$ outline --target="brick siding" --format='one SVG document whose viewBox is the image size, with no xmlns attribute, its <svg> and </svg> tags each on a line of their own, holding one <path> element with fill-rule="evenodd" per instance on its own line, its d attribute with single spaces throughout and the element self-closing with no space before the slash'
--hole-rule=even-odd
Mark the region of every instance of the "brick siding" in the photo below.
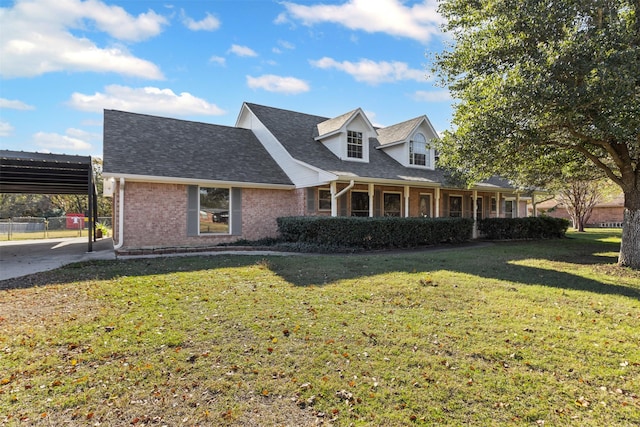
<svg viewBox="0 0 640 427">
<path fill-rule="evenodd" d="M 300 190 L 242 189 L 242 236 L 220 235 L 187 236 L 187 186 L 180 184 L 168 184 L 133 182 L 125 182 L 124 211 L 124 239 L 123 252 L 153 248 L 206 247 L 235 241 L 239 239 L 254 240 L 266 237 L 274 237 L 278 236 L 276 218 L 281 216 L 300 215 L 304 214 L 305 192 Z M 118 217 L 118 191 L 114 195 L 114 218 Z M 119 242 L 116 226 L 114 232 L 115 241 Z"/>
</svg>

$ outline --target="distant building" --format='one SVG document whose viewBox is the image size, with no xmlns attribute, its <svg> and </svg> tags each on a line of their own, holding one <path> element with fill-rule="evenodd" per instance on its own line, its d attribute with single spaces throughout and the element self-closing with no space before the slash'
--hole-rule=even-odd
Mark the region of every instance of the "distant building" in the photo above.
<svg viewBox="0 0 640 427">
<path fill-rule="evenodd" d="M 588 227 L 622 227 L 624 211 L 624 195 L 620 194 L 612 199 L 598 204 L 594 207 L 591 215 L 586 225 Z M 538 215 L 545 215 L 557 218 L 564 218 L 570 220 L 569 214 L 565 206 L 556 198 L 537 204 L 537 211 Z M 529 207 L 530 212 L 533 209 Z"/>
</svg>

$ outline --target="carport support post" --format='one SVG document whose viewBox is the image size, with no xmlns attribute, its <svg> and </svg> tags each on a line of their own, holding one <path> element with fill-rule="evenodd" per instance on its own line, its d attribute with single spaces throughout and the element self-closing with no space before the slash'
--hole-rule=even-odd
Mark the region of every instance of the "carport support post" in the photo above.
<svg viewBox="0 0 640 427">
<path fill-rule="evenodd" d="M 93 169 L 92 160 L 89 156 L 88 182 L 88 208 L 89 212 L 88 235 L 88 252 L 92 252 L 93 237 L 95 233 L 94 202 L 93 177 Z"/>
</svg>

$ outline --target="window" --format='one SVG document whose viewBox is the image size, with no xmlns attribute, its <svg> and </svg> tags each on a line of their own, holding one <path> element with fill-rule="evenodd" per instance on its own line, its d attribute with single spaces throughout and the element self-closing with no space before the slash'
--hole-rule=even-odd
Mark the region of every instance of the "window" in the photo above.
<svg viewBox="0 0 640 427">
<path fill-rule="evenodd" d="M 449 199 L 449 216 L 452 217 L 462 217 L 462 196 L 450 196 Z"/>
<path fill-rule="evenodd" d="M 491 212 L 496 212 L 497 208 L 497 202 L 495 197 L 491 197 L 491 203 L 490 208 Z"/>
<path fill-rule="evenodd" d="M 477 197 L 476 202 L 476 210 L 477 210 L 476 214 L 476 218 L 477 220 L 481 220 L 483 217 L 483 198 L 481 197 Z"/>
<path fill-rule="evenodd" d="M 318 209 L 321 210 L 331 210 L 331 193 L 329 189 L 319 189 L 318 192 Z"/>
<path fill-rule="evenodd" d="M 430 218 L 432 216 L 431 213 L 431 195 L 427 194 L 422 194 L 420 195 L 419 204 L 419 215 L 422 217 Z"/>
<path fill-rule="evenodd" d="M 384 199 L 384 216 L 399 217 L 401 216 L 401 195 L 397 193 L 385 193 L 383 197 Z"/>
<path fill-rule="evenodd" d="M 410 141 L 409 149 L 410 151 L 410 164 L 412 165 L 427 166 L 427 144 L 426 139 L 422 133 L 418 133 L 414 135 L 414 139 Z"/>
<path fill-rule="evenodd" d="M 362 132 L 351 131 L 347 130 L 347 157 L 352 158 L 363 159 L 363 139 Z"/>
<path fill-rule="evenodd" d="M 200 214 L 199 229 L 199 234 L 227 234 L 230 232 L 229 227 L 229 218 L 230 196 L 229 188 L 199 187 L 199 210 Z"/>
<path fill-rule="evenodd" d="M 505 212 L 504 217 L 507 218 L 513 218 L 513 214 L 514 214 L 513 210 L 514 202 L 511 200 L 506 200 L 505 203 Z"/>
<path fill-rule="evenodd" d="M 369 215 L 369 197 L 367 192 L 351 192 L 351 216 L 368 217 Z"/>
</svg>

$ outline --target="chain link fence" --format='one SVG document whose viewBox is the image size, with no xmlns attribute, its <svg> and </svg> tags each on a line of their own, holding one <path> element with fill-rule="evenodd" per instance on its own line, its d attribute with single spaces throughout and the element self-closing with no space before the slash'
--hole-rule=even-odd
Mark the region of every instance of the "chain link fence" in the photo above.
<svg viewBox="0 0 640 427">
<path fill-rule="evenodd" d="M 44 218 L 45 217 L 16 217 L 5 219 L 0 219 L 0 241 L 15 240 L 40 239 L 88 236 L 88 218 L 81 215 L 68 215 L 68 216 Z M 111 236 L 112 222 L 111 217 L 97 217 L 97 228 L 103 229 L 103 237 Z"/>
</svg>

